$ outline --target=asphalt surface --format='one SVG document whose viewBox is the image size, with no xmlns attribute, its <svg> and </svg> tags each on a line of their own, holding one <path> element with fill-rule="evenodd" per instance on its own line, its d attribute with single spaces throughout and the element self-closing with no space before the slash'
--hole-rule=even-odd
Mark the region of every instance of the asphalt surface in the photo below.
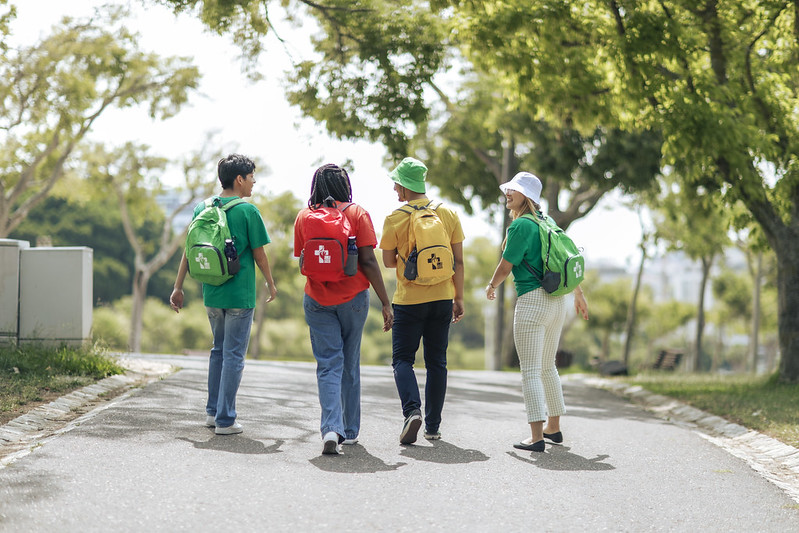
<svg viewBox="0 0 799 533">
<path fill-rule="evenodd" d="M 345 447 L 342 456 L 322 456 L 314 365 L 309 364 L 248 361 L 238 398 L 238 411 L 244 434 L 220 437 L 204 426 L 205 357 L 147 357 L 182 369 L 118 396 L 8 456 L 0 467 L 0 531 L 210 531 L 226 529 L 241 531 L 692 531 L 799 531 L 799 503 L 786 491 L 692 425 L 667 421 L 622 397 L 575 378 L 563 382 L 569 413 L 562 419 L 563 445 L 548 445 L 545 453 L 515 451 L 512 444 L 528 436 L 518 373 L 451 371 L 439 441 L 399 445 L 402 414 L 389 367 L 362 367 L 362 427 L 359 444 Z"/>
</svg>

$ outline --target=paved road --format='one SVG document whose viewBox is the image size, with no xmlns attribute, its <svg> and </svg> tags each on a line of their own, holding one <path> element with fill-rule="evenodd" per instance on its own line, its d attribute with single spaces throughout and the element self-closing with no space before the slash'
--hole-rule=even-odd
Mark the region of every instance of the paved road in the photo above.
<svg viewBox="0 0 799 533">
<path fill-rule="evenodd" d="M 346 448 L 343 456 L 321 456 L 314 366 L 305 364 L 248 361 L 239 396 L 239 421 L 246 427 L 243 435 L 216 436 L 204 424 L 205 358 L 161 358 L 182 365 L 182 371 L 125 395 L 80 420 L 77 426 L 0 470 L 0 531 L 209 531 L 227 529 L 242 531 L 610 531 L 799 531 L 799 508 L 787 495 L 748 466 L 692 430 L 666 422 L 610 393 L 567 380 L 564 388 L 570 412 L 563 420 L 564 444 L 548 446 L 545 454 L 516 451 L 510 445 L 527 435 L 518 375 L 510 373 L 452 371 L 440 441 L 401 447 L 397 441 L 402 418 L 390 368 L 363 367 L 363 420 L 360 444 Z"/>
</svg>

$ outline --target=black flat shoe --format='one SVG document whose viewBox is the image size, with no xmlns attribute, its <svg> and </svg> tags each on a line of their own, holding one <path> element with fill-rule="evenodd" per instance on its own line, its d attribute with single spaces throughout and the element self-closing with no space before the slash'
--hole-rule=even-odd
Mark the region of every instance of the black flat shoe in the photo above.
<svg viewBox="0 0 799 533">
<path fill-rule="evenodd" d="M 513 447 L 518 449 L 527 450 L 525 451 L 544 452 L 545 450 L 545 443 L 543 439 L 539 441 L 528 444 L 521 442 L 514 444 Z"/>
<path fill-rule="evenodd" d="M 562 434 L 559 430 L 558 432 L 550 434 L 545 433 L 543 434 L 544 438 L 550 440 L 555 443 L 562 443 L 563 441 L 563 436 Z"/>
</svg>

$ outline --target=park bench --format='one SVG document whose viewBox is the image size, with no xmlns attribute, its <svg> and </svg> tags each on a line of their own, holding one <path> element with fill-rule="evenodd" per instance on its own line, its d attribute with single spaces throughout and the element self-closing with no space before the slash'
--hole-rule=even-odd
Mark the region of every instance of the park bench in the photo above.
<svg viewBox="0 0 799 533">
<path fill-rule="evenodd" d="M 667 370 L 674 371 L 679 365 L 683 354 L 681 351 L 673 350 L 661 350 L 655 362 L 652 366 L 653 369 L 660 370 Z"/>
</svg>

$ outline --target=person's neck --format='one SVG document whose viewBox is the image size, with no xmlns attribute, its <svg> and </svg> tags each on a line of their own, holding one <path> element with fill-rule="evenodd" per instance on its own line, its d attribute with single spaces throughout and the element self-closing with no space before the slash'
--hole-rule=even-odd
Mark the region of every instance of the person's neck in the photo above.
<svg viewBox="0 0 799 533">
<path fill-rule="evenodd" d="M 234 197 L 239 197 L 241 196 L 240 191 L 239 191 L 234 187 L 235 188 L 227 189 L 223 189 L 222 193 L 219 196 L 223 198 Z"/>
<path fill-rule="evenodd" d="M 406 195 L 406 201 L 409 202 L 416 200 L 424 199 L 428 199 L 425 193 L 417 193 L 409 191 Z"/>
</svg>

